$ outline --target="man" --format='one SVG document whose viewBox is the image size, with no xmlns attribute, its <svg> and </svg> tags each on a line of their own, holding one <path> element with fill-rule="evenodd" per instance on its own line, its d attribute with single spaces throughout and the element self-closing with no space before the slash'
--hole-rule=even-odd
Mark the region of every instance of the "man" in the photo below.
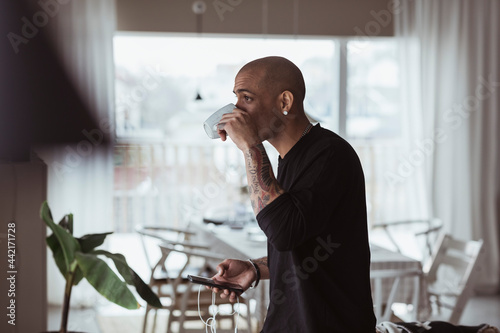
<svg viewBox="0 0 500 333">
<path fill-rule="evenodd" d="M 372 304 L 369 275 L 370 253 L 368 244 L 364 177 L 358 157 L 350 145 L 339 136 L 317 125 L 312 127 L 304 112 L 305 84 L 300 70 L 287 59 L 279 57 L 267 57 L 250 62 L 241 69 L 235 79 L 234 92 L 237 97 L 236 107 L 232 113 L 224 115 L 219 124 L 219 134 L 224 142 L 229 137 L 244 154 L 251 202 L 259 225 L 268 238 L 268 256 L 251 261 L 227 259 L 217 267 L 216 281 L 238 284 L 245 290 L 260 279 L 270 279 L 270 302 L 262 333 L 288 332 L 373 332 L 376 324 Z M 266 140 L 279 151 L 278 175 L 276 179 L 262 142 Z M 225 289 L 220 295 L 234 301 L 237 296 Z"/>
</svg>

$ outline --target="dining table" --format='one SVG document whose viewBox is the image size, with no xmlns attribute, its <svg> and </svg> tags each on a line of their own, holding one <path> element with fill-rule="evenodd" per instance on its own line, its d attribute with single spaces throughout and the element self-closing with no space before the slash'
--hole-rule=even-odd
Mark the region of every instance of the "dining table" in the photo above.
<svg viewBox="0 0 500 333">
<path fill-rule="evenodd" d="M 199 223 L 196 227 L 206 242 L 210 243 L 210 250 L 223 255 L 228 258 L 247 260 L 251 258 L 259 258 L 267 256 L 267 239 L 265 235 L 256 224 L 240 225 L 236 227 L 229 225 L 215 225 L 208 223 Z M 420 261 L 377 245 L 370 244 L 371 256 L 371 270 L 422 270 L 422 265 Z M 393 300 L 406 304 L 418 303 L 419 308 L 417 313 L 425 315 L 428 306 L 426 288 L 422 279 L 415 281 L 411 279 L 405 279 L 400 284 Z M 243 296 L 256 300 L 256 305 L 254 315 L 257 321 L 259 330 L 262 326 L 267 312 L 269 300 L 269 282 L 263 279 L 257 288 L 247 290 Z M 391 291 L 392 281 L 386 280 L 383 285 L 383 293 L 387 294 Z M 419 320 L 420 315 L 416 315 L 415 319 Z"/>
</svg>

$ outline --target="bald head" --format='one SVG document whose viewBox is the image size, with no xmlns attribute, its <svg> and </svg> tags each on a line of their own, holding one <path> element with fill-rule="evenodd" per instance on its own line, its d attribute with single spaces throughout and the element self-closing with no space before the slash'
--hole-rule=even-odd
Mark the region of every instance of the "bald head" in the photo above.
<svg viewBox="0 0 500 333">
<path fill-rule="evenodd" d="M 290 61 L 282 57 L 272 56 L 254 60 L 242 67 L 239 73 L 250 71 L 259 76 L 260 80 L 258 85 L 270 93 L 272 96 L 276 96 L 286 90 L 291 91 L 300 107 L 302 110 L 302 105 L 305 95 L 305 83 L 300 69 Z"/>
</svg>

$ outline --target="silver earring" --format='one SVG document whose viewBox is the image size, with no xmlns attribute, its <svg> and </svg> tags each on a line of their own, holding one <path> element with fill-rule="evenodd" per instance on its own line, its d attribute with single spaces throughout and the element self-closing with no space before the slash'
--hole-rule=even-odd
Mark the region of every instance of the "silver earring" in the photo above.
<svg viewBox="0 0 500 333">
<path fill-rule="evenodd" d="M 284 114 L 286 116 L 288 113 L 287 109 L 286 111 L 285 109 L 283 112 L 283 116 Z"/>
</svg>

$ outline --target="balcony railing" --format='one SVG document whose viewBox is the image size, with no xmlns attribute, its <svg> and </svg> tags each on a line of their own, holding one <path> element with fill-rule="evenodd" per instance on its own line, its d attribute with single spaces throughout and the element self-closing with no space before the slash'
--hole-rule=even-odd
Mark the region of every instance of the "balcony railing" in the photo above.
<svg viewBox="0 0 500 333">
<path fill-rule="evenodd" d="M 114 177 L 114 223 L 116 232 L 130 232 L 137 224 L 151 224 L 175 226 L 182 226 L 196 218 L 200 218 L 207 210 L 214 208 L 231 207 L 235 204 L 248 201 L 240 189 L 246 186 L 246 178 L 242 154 L 234 145 L 218 144 L 199 145 L 168 142 L 152 143 L 116 144 L 114 151 L 115 158 Z M 385 179 L 386 173 L 395 169 L 402 152 L 399 142 L 351 142 L 362 162 L 365 174 L 368 214 L 370 222 L 391 219 L 408 212 L 410 204 L 404 184 L 395 186 Z M 277 160 L 277 154 L 270 148 L 269 153 L 272 164 Z"/>
</svg>

